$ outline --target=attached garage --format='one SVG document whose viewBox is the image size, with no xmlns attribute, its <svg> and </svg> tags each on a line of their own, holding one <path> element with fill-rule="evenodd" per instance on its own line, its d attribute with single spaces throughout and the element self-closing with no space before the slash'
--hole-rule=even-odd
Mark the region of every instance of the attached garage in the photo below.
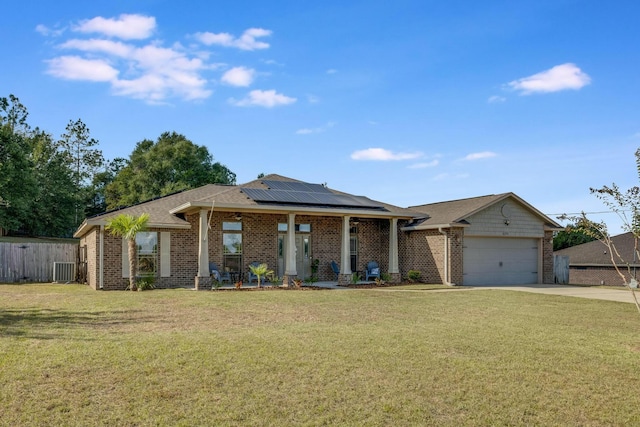
<svg viewBox="0 0 640 427">
<path fill-rule="evenodd" d="M 414 257 L 410 262 L 423 268 L 420 259 L 430 260 L 435 267 L 428 276 L 447 284 L 464 285 L 515 285 L 545 283 L 553 283 L 553 255 L 552 246 L 553 232 L 562 228 L 559 224 L 540 212 L 513 193 L 499 194 L 410 207 L 424 214 L 423 218 L 418 218 L 401 229 L 411 235 L 406 238 L 408 242 L 420 242 L 421 238 L 429 244 L 426 250 L 417 244 L 413 251 L 419 253 L 422 257 Z"/>
<path fill-rule="evenodd" d="M 538 239 L 518 238 L 471 237 L 465 237 L 463 244 L 463 284 L 468 285 L 509 285 L 534 284 L 539 282 L 538 273 L 538 260 L 539 256 Z"/>
</svg>

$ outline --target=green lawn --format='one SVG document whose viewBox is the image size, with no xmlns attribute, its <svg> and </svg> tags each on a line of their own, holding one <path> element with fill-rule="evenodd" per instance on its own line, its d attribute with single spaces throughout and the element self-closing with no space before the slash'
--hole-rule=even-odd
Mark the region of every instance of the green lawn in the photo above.
<svg viewBox="0 0 640 427">
<path fill-rule="evenodd" d="M 640 318 L 632 304 L 494 290 L 401 292 L 380 290 L 198 292 L 187 290 L 158 290 L 138 293 L 93 291 L 80 285 L 0 285 L 0 425 L 208 426 L 217 425 L 363 425 L 367 426 L 460 425 L 640 425 Z"/>
</svg>

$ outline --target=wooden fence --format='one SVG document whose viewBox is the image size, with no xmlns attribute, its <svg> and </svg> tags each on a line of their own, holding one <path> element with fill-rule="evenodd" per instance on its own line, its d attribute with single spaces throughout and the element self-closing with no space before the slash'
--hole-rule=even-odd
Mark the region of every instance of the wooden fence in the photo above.
<svg viewBox="0 0 640 427">
<path fill-rule="evenodd" d="M 54 262 L 69 262 L 78 263 L 78 251 L 79 247 L 77 243 L 14 243 L 0 242 L 0 283 L 33 282 L 53 282 L 53 268 Z"/>
</svg>

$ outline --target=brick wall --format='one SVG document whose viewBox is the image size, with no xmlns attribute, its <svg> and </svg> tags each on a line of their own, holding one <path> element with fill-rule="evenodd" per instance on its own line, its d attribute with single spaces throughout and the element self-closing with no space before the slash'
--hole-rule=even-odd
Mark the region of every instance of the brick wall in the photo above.
<svg viewBox="0 0 640 427">
<path fill-rule="evenodd" d="M 446 231 L 449 237 L 449 251 L 450 261 L 449 265 L 450 271 L 450 282 L 454 284 L 461 285 L 463 282 L 463 243 L 465 230 L 462 228 L 453 228 Z"/>
<path fill-rule="evenodd" d="M 600 285 L 623 286 L 624 284 L 620 276 L 613 267 L 569 267 L 569 283 L 572 284 Z M 625 269 L 621 270 L 624 274 L 628 283 L 633 274 L 628 274 Z"/>
<path fill-rule="evenodd" d="M 545 231 L 544 236 L 542 240 L 542 264 L 543 270 L 542 279 L 544 284 L 554 284 L 554 267 L 553 244 L 553 231 Z"/>
<path fill-rule="evenodd" d="M 417 270 L 421 272 L 421 280 L 430 283 L 443 283 L 444 277 L 443 271 L 444 249 L 444 236 L 440 234 L 437 230 L 418 230 L 420 231 L 402 232 L 399 236 L 399 241 L 400 251 L 399 256 L 401 277 L 406 278 L 409 270 Z"/>
</svg>

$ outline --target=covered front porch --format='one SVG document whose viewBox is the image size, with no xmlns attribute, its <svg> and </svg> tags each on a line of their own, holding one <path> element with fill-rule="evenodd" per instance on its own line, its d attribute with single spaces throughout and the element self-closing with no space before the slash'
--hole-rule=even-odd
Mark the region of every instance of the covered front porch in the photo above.
<svg viewBox="0 0 640 427">
<path fill-rule="evenodd" d="M 379 262 L 381 272 L 389 282 L 399 282 L 401 278 L 398 257 L 398 217 L 356 217 L 349 215 L 313 215 L 308 212 L 289 212 L 285 213 L 259 212 L 235 212 L 238 233 L 242 232 L 241 267 L 230 274 L 237 279 L 227 281 L 220 286 L 225 288 L 234 287 L 235 283 L 242 282 L 242 288 L 256 284 L 248 281 L 249 264 L 256 262 L 266 263 L 285 286 L 294 287 L 294 280 L 306 280 L 305 286 L 313 286 L 330 288 L 352 284 L 354 273 L 360 273 L 360 280 L 365 279 L 364 266 L 371 261 Z M 200 209 L 198 219 L 198 274 L 195 278 L 195 289 L 213 289 L 214 283 L 210 268 L 213 259 L 222 267 L 224 263 L 224 234 L 215 233 L 225 227 L 229 212 L 206 209 Z M 332 261 L 339 265 L 339 274 L 335 274 L 331 269 Z M 315 263 L 315 271 L 300 268 Z M 301 265 L 301 257 L 305 263 Z M 358 270 L 351 269 L 355 265 Z"/>
</svg>

